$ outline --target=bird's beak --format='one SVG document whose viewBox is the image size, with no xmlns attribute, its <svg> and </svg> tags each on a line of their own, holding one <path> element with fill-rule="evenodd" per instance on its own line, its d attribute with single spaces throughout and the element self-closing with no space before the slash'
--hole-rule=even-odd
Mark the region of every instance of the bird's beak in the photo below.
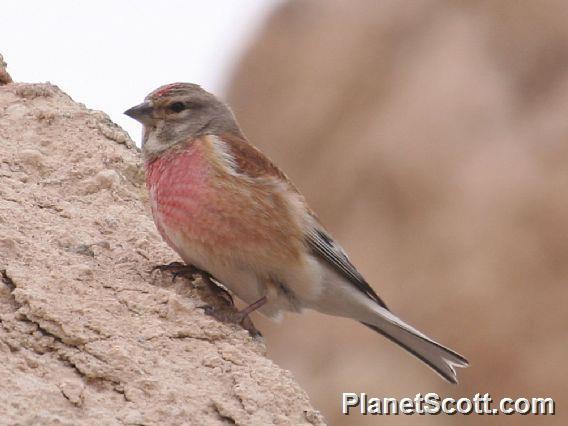
<svg viewBox="0 0 568 426">
<path fill-rule="evenodd" d="M 129 109 L 124 112 L 124 114 L 142 123 L 146 122 L 151 119 L 152 109 L 152 105 L 147 101 L 144 102 Z"/>
</svg>

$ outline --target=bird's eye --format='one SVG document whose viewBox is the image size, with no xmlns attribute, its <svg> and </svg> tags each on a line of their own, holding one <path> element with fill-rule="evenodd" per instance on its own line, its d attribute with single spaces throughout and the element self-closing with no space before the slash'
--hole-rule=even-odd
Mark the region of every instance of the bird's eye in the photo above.
<svg viewBox="0 0 568 426">
<path fill-rule="evenodd" d="M 173 102 L 167 107 L 168 109 L 169 110 L 173 112 L 178 113 L 186 109 L 188 107 L 182 102 Z"/>
</svg>

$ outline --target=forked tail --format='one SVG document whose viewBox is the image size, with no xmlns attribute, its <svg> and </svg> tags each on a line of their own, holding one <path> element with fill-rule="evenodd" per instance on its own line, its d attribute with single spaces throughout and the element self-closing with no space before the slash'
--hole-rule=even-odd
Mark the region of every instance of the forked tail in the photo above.
<svg viewBox="0 0 568 426">
<path fill-rule="evenodd" d="M 443 378 L 449 382 L 454 384 L 458 383 L 455 367 L 461 368 L 469 366 L 468 362 L 464 357 L 453 351 L 439 344 L 404 322 L 389 311 L 381 307 L 377 306 L 378 316 L 376 321 L 372 324 L 365 322 L 362 323 L 400 346 L 425 363 Z"/>
</svg>

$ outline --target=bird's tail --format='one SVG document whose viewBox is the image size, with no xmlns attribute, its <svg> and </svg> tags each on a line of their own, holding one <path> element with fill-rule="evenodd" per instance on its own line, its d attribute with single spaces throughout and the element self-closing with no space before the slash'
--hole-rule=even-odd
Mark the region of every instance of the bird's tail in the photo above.
<svg viewBox="0 0 568 426">
<path fill-rule="evenodd" d="M 404 322 L 386 309 L 377 305 L 374 310 L 377 315 L 373 317 L 372 323 L 366 321 L 362 323 L 397 344 L 422 361 L 447 381 L 454 384 L 458 383 L 455 367 L 463 368 L 469 366 L 468 362 L 464 357 L 453 351 L 439 344 Z"/>
</svg>

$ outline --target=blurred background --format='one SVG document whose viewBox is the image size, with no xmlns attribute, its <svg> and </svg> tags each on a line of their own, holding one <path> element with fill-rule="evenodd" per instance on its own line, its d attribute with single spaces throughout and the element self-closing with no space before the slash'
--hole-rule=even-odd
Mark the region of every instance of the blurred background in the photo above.
<svg viewBox="0 0 568 426">
<path fill-rule="evenodd" d="M 270 358 L 292 371 L 331 424 L 370 425 L 566 424 L 568 326 L 568 3 L 562 0 L 476 1 L 306 0 L 284 1 L 207 2 L 169 3 L 154 12 L 150 4 L 139 2 L 112 16 L 109 37 L 102 26 L 89 53 L 71 47 L 53 64 L 37 63 L 37 77 L 28 77 L 18 58 L 35 51 L 31 44 L 14 56 L 3 34 L 0 47 L 14 79 L 33 81 L 51 78 L 46 69 L 68 67 L 68 74 L 55 82 L 88 106 L 107 110 L 122 125 L 119 113 L 159 84 L 177 80 L 195 81 L 224 96 L 233 108 L 250 140 L 279 164 L 303 192 L 310 204 L 392 310 L 432 337 L 466 355 L 472 367 L 460 371 L 460 385 L 451 386 L 389 342 L 356 323 L 315 314 L 303 316 L 289 315 L 280 325 L 254 319 L 266 338 Z M 341 392 L 365 392 L 376 397 L 412 397 L 418 392 L 460 397 L 489 392 L 492 397 L 554 397 L 557 404 L 557 416 L 435 416 L 343 417 L 340 413 Z M 94 70 L 80 69 L 63 57 L 90 56 Z M 18 36 L 28 39 L 36 30 L 22 27 Z M 62 41 L 55 40 L 48 55 L 56 55 Z M 125 37 L 115 43 L 112 31 L 121 31 Z M 80 71 L 82 82 L 66 87 Z M 87 84 L 99 98 L 84 93 Z"/>
<path fill-rule="evenodd" d="M 434 425 L 445 424 L 566 424 L 568 333 L 568 6 L 565 1 L 356 1 L 311 0 L 282 3 L 271 15 L 239 63 L 229 85 L 228 98 L 249 138 L 276 161 L 302 189 L 308 201 L 393 311 L 428 334 L 467 356 L 472 367 L 460 371 L 460 386 L 448 385 L 398 348 L 355 323 L 314 314 L 307 318 L 290 315 L 282 325 L 262 324 L 271 357 L 293 372 L 332 424 Z M 558 414 L 554 417 L 427 416 L 366 418 L 358 415 L 346 419 L 339 414 L 339 396 L 343 390 L 378 396 L 411 396 L 418 392 L 460 396 L 489 392 L 493 398 L 547 396 L 556 398 Z"/>
<path fill-rule="evenodd" d="M 50 81 L 90 108 L 104 110 L 139 143 L 140 126 L 132 119 L 122 114 L 127 108 L 139 103 L 147 93 L 163 84 L 178 81 L 196 82 L 214 93 L 225 93 L 231 69 L 256 36 L 267 15 L 279 4 L 279 0 L 165 0 L 159 3 L 152 0 L 107 0 L 87 1 L 65 0 L 0 0 L 0 52 L 8 63 L 8 70 L 16 81 L 37 82 Z"/>
</svg>

